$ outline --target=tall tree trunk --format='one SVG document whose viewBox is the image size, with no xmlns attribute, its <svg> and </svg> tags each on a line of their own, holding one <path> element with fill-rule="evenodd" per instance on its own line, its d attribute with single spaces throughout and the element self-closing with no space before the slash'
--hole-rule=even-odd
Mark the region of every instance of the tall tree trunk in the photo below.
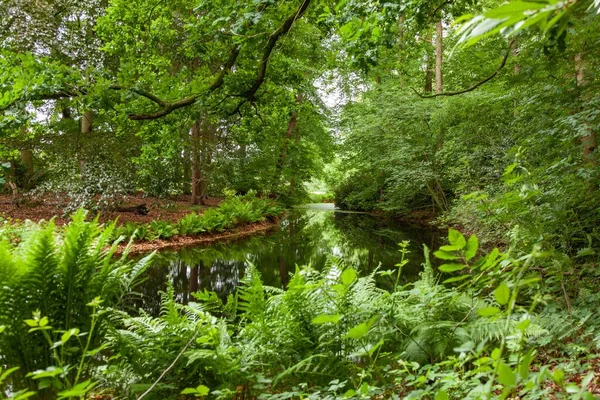
<svg viewBox="0 0 600 400">
<path fill-rule="evenodd" d="M 593 164 L 597 164 L 597 159 L 594 153 L 598 147 L 598 139 L 597 132 L 592 127 L 585 123 L 587 132 L 589 133 L 581 137 L 581 142 L 583 154 L 583 160 Z M 585 61 L 582 54 L 578 53 L 575 57 L 576 82 L 578 87 L 582 88 L 583 92 L 588 83 L 586 77 Z M 585 93 L 581 99 L 585 99 L 586 95 Z"/>
<path fill-rule="evenodd" d="M 183 194 L 187 195 L 191 194 L 192 169 L 191 157 L 191 153 L 189 149 L 185 149 L 182 156 L 183 178 L 184 185 L 183 186 Z"/>
<path fill-rule="evenodd" d="M 187 129 L 183 129 L 181 133 L 181 139 L 183 143 L 184 147 L 182 154 L 182 160 L 181 160 L 183 172 L 183 186 L 182 191 L 184 195 L 191 195 L 191 174 L 192 170 L 191 159 L 191 143 L 190 132 L 189 128 Z"/>
<path fill-rule="evenodd" d="M 290 178 L 290 196 L 294 196 L 294 195 L 296 191 L 296 182 L 297 184 L 296 176 L 293 172 Z M 296 146 L 298 146 L 300 142 L 300 133 L 298 129 L 296 129 L 295 132 L 294 138 Z M 298 169 L 293 169 L 296 170 Z"/>
<path fill-rule="evenodd" d="M 200 268 L 200 264 L 191 267 L 190 277 L 190 281 L 189 290 L 190 294 L 198 291 L 199 283 L 199 275 L 198 273 Z"/>
<path fill-rule="evenodd" d="M 290 141 L 293 133 L 296 128 L 298 115 L 298 111 L 296 109 L 293 113 L 288 122 L 283 144 L 279 159 L 277 165 L 277 170 L 280 174 L 286 162 L 288 146 Z"/>
<path fill-rule="evenodd" d="M 200 134 L 201 122 L 196 119 L 191 129 L 191 185 L 192 197 L 191 202 L 193 205 L 200 204 L 204 204 L 204 200 L 202 198 L 201 173 Z"/>
<path fill-rule="evenodd" d="M 214 140 L 216 129 L 216 125 L 210 124 L 205 117 L 204 121 L 196 120 L 191 130 L 191 137 L 192 141 L 191 145 L 192 171 L 192 204 L 200 204 L 204 205 L 205 201 L 208 197 L 208 179 L 207 172 L 212 162 L 211 148 Z"/>
<path fill-rule="evenodd" d="M 82 141 L 86 141 L 88 136 L 92 131 L 92 123 L 93 115 L 92 111 L 85 111 L 81 119 L 81 131 Z M 79 165 L 80 173 L 82 173 L 86 162 L 85 158 L 80 154 L 79 161 L 78 159 Z"/>
<path fill-rule="evenodd" d="M 282 149 L 275 169 L 275 176 L 273 181 L 274 183 L 273 187 L 276 187 L 278 183 L 280 183 L 283 177 L 282 175 L 286 160 L 288 151 L 289 145 L 293 137 L 297 127 L 298 119 L 298 108 L 292 114 L 289 120 L 284 138 Z M 298 105 L 302 102 L 302 95 L 297 95 L 296 100 Z"/>
<path fill-rule="evenodd" d="M 435 68 L 433 50 L 431 47 L 431 33 L 428 32 L 425 37 L 425 42 L 427 43 L 426 64 L 424 91 L 426 93 L 431 93 L 433 89 L 433 85 L 434 69 Z"/>
<path fill-rule="evenodd" d="M 20 151 L 21 164 L 22 163 L 25 169 L 24 174 L 23 185 L 24 189 L 28 190 L 32 188 L 32 180 L 34 173 L 34 166 L 33 151 L 30 149 L 24 149 Z"/>
<path fill-rule="evenodd" d="M 13 202 L 17 200 L 18 192 L 17 180 L 16 163 L 14 159 L 10 159 L 9 164 L 10 162 L 10 167 L 6 175 L 6 185 L 11 189 L 11 193 L 13 198 Z"/>
<path fill-rule="evenodd" d="M 443 28 L 442 21 L 440 18 L 436 25 L 436 65 L 435 69 L 436 79 L 436 93 L 441 95 L 442 91 L 442 72 L 443 50 L 442 44 L 443 38 Z"/>
</svg>

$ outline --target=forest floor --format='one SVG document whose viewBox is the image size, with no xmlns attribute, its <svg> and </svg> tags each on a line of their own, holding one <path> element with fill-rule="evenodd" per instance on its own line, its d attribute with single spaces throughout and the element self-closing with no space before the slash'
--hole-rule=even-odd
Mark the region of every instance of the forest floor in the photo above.
<svg viewBox="0 0 600 400">
<path fill-rule="evenodd" d="M 105 222 L 117 219 L 119 225 L 129 222 L 142 223 L 149 223 L 156 220 L 176 222 L 191 212 L 200 212 L 204 209 L 218 206 L 223 199 L 219 197 L 212 197 L 205 200 L 206 205 L 191 205 L 191 196 L 187 195 L 176 196 L 171 198 L 157 198 L 138 195 L 127 196 L 121 207 L 138 206 L 144 204 L 148 210 L 148 215 L 142 215 L 131 212 L 121 212 L 108 210 L 100 211 L 100 221 Z M 48 220 L 54 217 L 57 224 L 61 225 L 69 222 L 69 218 L 63 209 L 68 200 L 57 196 L 47 196 L 24 202 L 14 203 L 11 195 L 0 195 L 0 216 L 14 220 L 30 220 L 36 222 L 43 220 Z"/>
</svg>

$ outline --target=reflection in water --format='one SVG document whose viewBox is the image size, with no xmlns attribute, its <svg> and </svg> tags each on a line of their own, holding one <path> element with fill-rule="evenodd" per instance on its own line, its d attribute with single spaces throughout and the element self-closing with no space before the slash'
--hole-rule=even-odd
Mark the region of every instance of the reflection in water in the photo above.
<svg viewBox="0 0 600 400">
<path fill-rule="evenodd" d="M 178 301 L 185 303 L 193 299 L 190 294 L 200 290 L 215 291 L 222 299 L 234 292 L 243 276 L 249 262 L 255 265 L 260 272 L 266 285 L 284 287 L 297 266 L 308 265 L 321 270 L 332 255 L 344 260 L 346 264 L 354 266 L 364 274 L 372 271 L 379 266 L 381 270 L 394 269 L 400 258 L 398 243 L 404 240 L 410 240 L 410 263 L 403 268 L 402 277 L 404 282 L 416 281 L 423 261 L 423 244 L 433 247 L 433 242 L 439 235 L 427 227 L 411 227 L 392 221 L 364 214 L 336 212 L 324 209 L 303 209 L 293 211 L 281 222 L 278 230 L 266 236 L 258 236 L 236 242 L 184 249 L 174 252 L 165 252 L 157 255 L 154 265 L 146 272 L 146 280 L 136 289 L 141 296 L 133 304 L 155 315 L 160 311 L 160 297 L 158 292 L 166 289 L 168 282 L 172 282 Z M 377 283 L 383 288 L 391 285 L 390 277 L 380 276 Z"/>
</svg>

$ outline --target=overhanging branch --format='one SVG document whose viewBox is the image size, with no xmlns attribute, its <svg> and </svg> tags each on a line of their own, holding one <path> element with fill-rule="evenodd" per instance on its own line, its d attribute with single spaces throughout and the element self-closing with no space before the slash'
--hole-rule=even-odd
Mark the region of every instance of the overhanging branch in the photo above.
<svg viewBox="0 0 600 400">
<path fill-rule="evenodd" d="M 454 96 L 459 95 L 470 92 L 474 90 L 493 79 L 505 66 L 511 51 L 512 41 L 508 49 L 503 58 L 501 63 L 497 69 L 489 76 L 470 87 L 466 89 L 458 91 L 441 93 L 429 95 L 424 95 L 420 93 L 415 89 L 411 87 L 411 88 L 419 97 L 424 98 L 433 98 L 445 96 Z"/>
<path fill-rule="evenodd" d="M 128 118 L 132 120 L 151 120 L 163 117 L 178 109 L 192 105 L 202 96 L 210 94 L 220 88 L 224 82 L 224 78 L 233 68 L 241 49 L 240 45 L 236 45 L 231 49 L 229 57 L 212 84 L 202 93 L 191 95 L 182 99 L 172 102 L 164 100 L 151 93 L 139 88 L 127 88 L 120 85 L 110 85 L 109 90 L 128 90 L 146 98 L 162 108 L 154 112 L 145 114 L 129 114 Z M 239 96 L 246 99 L 237 107 L 238 112 L 242 104 L 247 101 L 253 101 L 257 92 L 265 80 L 269 60 L 278 41 L 290 31 L 295 21 L 303 16 L 310 4 L 311 0 L 304 0 L 299 8 L 283 22 L 281 26 L 270 35 L 260 61 L 256 78 L 251 87 Z M 44 93 L 17 99 L 0 108 L 0 113 L 23 101 L 52 100 L 75 97 L 87 94 L 89 88 L 78 88 L 74 90 L 63 89 L 50 93 Z M 262 11 L 267 6 L 261 6 Z"/>
<path fill-rule="evenodd" d="M 290 15 L 278 29 L 270 35 L 261 60 L 259 66 L 257 77 L 251 88 L 241 95 L 253 102 L 256 93 L 265 80 L 268 63 L 272 52 L 279 39 L 288 33 L 296 20 L 302 17 L 310 4 L 310 0 L 303 0 L 303 2 L 297 11 L 292 15 Z"/>
<path fill-rule="evenodd" d="M 178 109 L 193 105 L 202 95 L 206 95 L 216 90 L 223 85 L 225 76 L 231 69 L 235 63 L 240 51 L 240 46 L 235 46 L 231 51 L 228 59 L 213 83 L 209 86 L 205 92 L 198 94 L 189 96 L 180 100 L 173 102 L 167 102 L 160 99 L 155 96 L 145 92 L 143 94 L 136 91 L 136 93 L 149 99 L 162 106 L 162 109 L 150 114 L 129 114 L 128 118 L 132 120 L 151 120 L 163 117 Z"/>
</svg>

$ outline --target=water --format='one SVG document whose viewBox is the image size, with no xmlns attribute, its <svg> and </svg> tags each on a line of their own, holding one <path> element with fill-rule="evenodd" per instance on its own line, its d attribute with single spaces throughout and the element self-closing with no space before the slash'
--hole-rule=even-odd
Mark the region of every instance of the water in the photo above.
<svg viewBox="0 0 600 400">
<path fill-rule="evenodd" d="M 235 291 L 250 262 L 259 270 L 266 285 L 285 287 L 289 281 L 289 275 L 295 271 L 296 266 L 308 265 L 321 270 L 331 256 L 343 259 L 345 263 L 356 267 L 364 275 L 378 268 L 382 270 L 397 269 L 396 265 L 400 259 L 398 242 L 409 240 L 410 262 L 402 270 L 402 283 L 417 280 L 423 260 L 423 244 L 433 247 L 440 234 L 428 227 L 411 226 L 398 222 L 365 214 L 336 211 L 327 203 L 299 207 L 289 213 L 272 233 L 252 237 L 234 242 L 182 249 L 175 252 L 164 252 L 157 255 L 154 265 L 148 270 L 145 281 L 136 290 L 142 295 L 134 304 L 156 315 L 160 309 L 160 297 L 158 292 L 166 289 L 168 282 L 172 283 L 178 301 L 185 303 L 193 300 L 192 293 L 204 290 L 213 291 L 223 299 Z M 377 281 L 382 288 L 391 286 L 391 277 L 378 276 Z"/>
</svg>

